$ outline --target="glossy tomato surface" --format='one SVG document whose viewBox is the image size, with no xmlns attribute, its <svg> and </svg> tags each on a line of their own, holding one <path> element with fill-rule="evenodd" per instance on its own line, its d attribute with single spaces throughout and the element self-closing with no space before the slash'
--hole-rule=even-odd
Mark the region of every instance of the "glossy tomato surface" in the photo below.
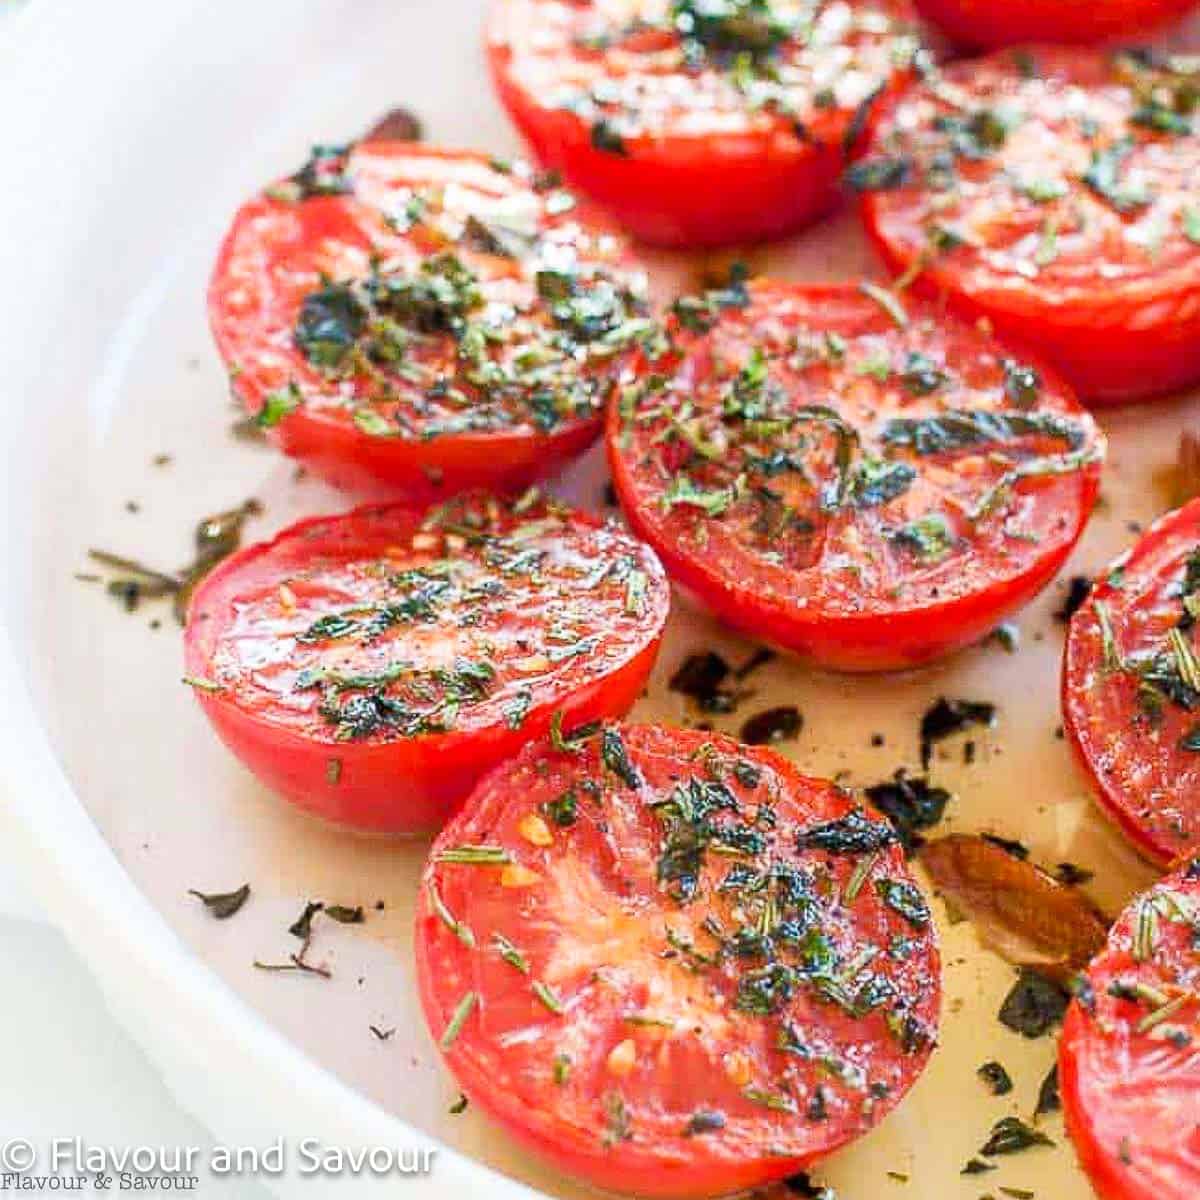
<svg viewBox="0 0 1200 1200">
<path fill-rule="evenodd" d="M 1200 844 L 1200 645 L 1195 626 L 1200 613 L 1200 499 L 1161 519 L 1101 577 L 1070 623 L 1065 652 L 1062 699 L 1065 728 L 1104 808 L 1143 855 L 1165 865 Z"/>
<path fill-rule="evenodd" d="M 642 297 L 644 282 L 621 237 L 548 179 L 521 166 L 505 167 L 480 155 L 396 142 L 369 142 L 352 147 L 317 148 L 304 168 L 242 206 L 221 250 L 208 292 L 211 324 L 236 394 L 280 446 L 337 485 L 360 493 L 427 499 L 477 486 L 514 491 L 560 467 L 598 436 L 604 402 L 625 374 L 631 345 L 651 332 Z"/>
<path fill-rule="evenodd" d="M 997 331 L 1039 351 L 1064 374 L 1086 403 L 1108 403 L 1142 399 L 1200 381 L 1200 215 L 1200 135 L 1192 109 L 1197 86 L 1194 65 L 1182 60 L 1153 64 L 1143 56 L 1036 46 L 957 64 L 900 97 L 878 116 L 867 157 L 851 171 L 851 180 L 865 190 L 863 208 L 869 234 L 894 272 L 917 272 L 915 287 L 945 299 L 969 317 L 987 316 Z"/>
<path fill-rule="evenodd" d="M 1177 19 L 1195 7 L 1195 0 L 915 0 L 918 10 L 960 46 L 976 49 L 990 49 L 1033 42 L 1090 43 L 1125 37 L 1141 39 L 1160 26 Z"/>
<path fill-rule="evenodd" d="M 653 664 L 670 599 L 662 569 L 649 548 L 585 515 L 539 501 L 511 504 L 474 493 L 426 511 L 395 505 L 364 507 L 344 515 L 306 520 L 228 559 L 203 582 L 191 602 L 186 637 L 186 670 L 207 716 L 234 753 L 269 787 L 301 807 L 338 824 L 370 830 L 411 832 L 439 827 L 483 773 L 547 730 L 555 712 L 579 721 L 625 713 L 636 699 Z"/>
<path fill-rule="evenodd" d="M 1104 440 L 1067 388 L 1045 369 L 929 305 L 847 285 L 807 287 L 762 281 L 679 302 L 678 363 L 661 387 L 651 377 L 611 413 L 607 445 L 617 491 L 632 526 L 657 549 L 673 579 L 729 625 L 833 668 L 868 671 L 915 666 L 979 639 L 1050 581 L 1079 536 L 1094 501 Z"/>
<path fill-rule="evenodd" d="M 1200 866 L 1199 859 L 1135 900 L 1113 927 L 1105 950 L 1089 965 L 1066 1016 L 1059 1051 L 1059 1080 L 1066 1125 L 1082 1164 L 1102 1200 L 1193 1200 L 1200 1192 L 1200 1135 L 1196 1108 L 1200 1079 Z"/>
<path fill-rule="evenodd" d="M 830 208 L 837 198 L 840 174 L 871 101 L 906 75 L 918 45 L 909 0 L 823 0 L 811 6 L 771 6 L 759 0 L 679 0 L 603 0 L 582 4 L 559 0 L 494 0 L 486 41 L 493 77 L 502 100 L 533 151 L 645 241 L 674 246 L 708 246 L 781 236 L 800 227 Z"/>
<path fill-rule="evenodd" d="M 415 935 L 419 982 L 427 1022 L 465 1093 L 515 1138 L 571 1176 L 626 1193 L 667 1196 L 722 1196 L 786 1176 L 866 1132 L 899 1102 L 927 1062 L 936 1034 L 940 1001 L 939 959 L 929 911 L 908 870 L 893 827 L 861 799 L 827 782 L 807 778 L 774 752 L 682 729 L 610 725 L 586 737 L 530 745 L 517 759 L 488 776 L 435 842 L 423 881 Z"/>
</svg>

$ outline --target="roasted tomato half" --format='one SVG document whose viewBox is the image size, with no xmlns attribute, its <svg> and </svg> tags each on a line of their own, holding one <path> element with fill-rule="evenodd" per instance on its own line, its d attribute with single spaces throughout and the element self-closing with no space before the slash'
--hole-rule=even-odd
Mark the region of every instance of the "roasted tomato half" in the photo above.
<svg viewBox="0 0 1200 1200">
<path fill-rule="evenodd" d="M 892 825 L 860 799 L 829 783 L 804 777 L 774 752 L 679 728 L 604 726 L 602 730 L 536 744 L 486 778 L 435 842 L 425 874 L 415 930 L 418 977 L 426 1019 L 464 1093 L 520 1142 L 570 1175 L 604 1188 L 653 1196 L 721 1196 L 785 1177 L 866 1132 L 898 1103 L 922 1071 L 936 1036 L 940 999 L 939 959 L 928 907 L 908 871 Z"/>
<path fill-rule="evenodd" d="M 1196 1109 L 1200 1085 L 1200 859 L 1136 899 L 1112 928 L 1106 946 L 1076 983 L 1076 998 L 1067 1012 L 1059 1048 L 1059 1079 L 1066 1126 L 1085 1170 L 1102 1200 L 1192 1200 L 1200 1194 L 1200 1145 Z"/>
<path fill-rule="evenodd" d="M 207 577 L 192 599 L 186 635 L 187 679 L 224 742 L 265 784 L 297 805 L 338 824 L 369 830 L 413 832 L 439 827 L 485 771 L 511 756 L 526 740 L 545 733 L 556 713 L 578 722 L 625 713 L 638 697 L 655 657 L 668 610 L 669 588 L 653 552 L 624 533 L 583 514 L 528 498 L 512 504 L 474 493 L 425 511 L 390 504 L 299 522 L 273 540 L 236 553 Z"/>
<path fill-rule="evenodd" d="M 1032 42 L 1093 43 L 1123 37 L 1143 38 L 1157 27 L 1177 19 L 1195 7 L 1195 0 L 914 0 L 920 12 L 935 23 L 959 46 L 976 49 L 989 49 Z"/>
<path fill-rule="evenodd" d="M 547 177 L 471 154 L 396 142 L 373 142 L 352 147 L 318 148 L 304 168 L 242 206 L 220 252 L 208 295 L 212 327 L 238 398 L 281 447 L 339 486 L 365 493 L 427 499 L 477 486 L 514 491 L 555 470 L 587 447 L 599 433 L 603 404 L 626 372 L 632 347 L 653 332 L 642 297 L 644 282 L 622 239 Z"/>
<path fill-rule="evenodd" d="M 536 154 L 646 241 L 673 246 L 707 246 L 774 237 L 793 231 L 825 212 L 837 200 L 839 177 L 873 100 L 905 77 L 918 47 L 909 0 L 822 0 L 812 5 L 752 0 L 601 0 L 580 5 L 557 0 L 495 0 L 486 41 L 494 80 L 508 111 Z"/>
<path fill-rule="evenodd" d="M 681 342 L 674 371 L 646 377 L 610 414 L 608 448 L 617 492 L 632 526 L 657 549 L 673 579 L 724 621 L 752 636 L 842 670 L 879 670 L 914 666 L 980 639 L 1051 580 L 1078 537 L 1095 499 L 1104 440 L 1067 388 L 1043 367 L 931 307 L 874 287 L 734 283 L 725 289 L 677 302 L 675 338 Z"/>
<path fill-rule="evenodd" d="M 1196 627 L 1200 612 L 1200 503 L 1200 499 L 1161 519 L 1099 579 L 1071 622 L 1066 644 L 1062 686 L 1064 725 L 1104 809 L 1141 853 L 1163 865 L 1200 846 L 1200 639 Z"/>
<path fill-rule="evenodd" d="M 891 269 L 915 277 L 914 287 L 941 297 L 970 317 L 987 316 L 998 334 L 1016 338 L 1057 366 L 1085 402 L 1106 403 L 1140 399 L 1200 381 L 1200 132 L 1194 111 L 1200 80 L 1193 60 L 1156 61 L 1143 56 L 1043 47 L 1001 52 L 985 59 L 956 63 L 884 108 L 874 128 L 868 155 L 850 170 L 849 180 L 864 191 L 863 209 L 869 233 Z"/>
</svg>

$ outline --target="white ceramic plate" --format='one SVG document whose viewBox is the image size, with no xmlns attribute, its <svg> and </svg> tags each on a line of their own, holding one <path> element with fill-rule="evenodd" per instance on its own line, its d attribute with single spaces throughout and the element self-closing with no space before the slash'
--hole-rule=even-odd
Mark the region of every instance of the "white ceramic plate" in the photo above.
<svg viewBox="0 0 1200 1200">
<path fill-rule="evenodd" d="M 0 217 L 5 286 L 0 291 L 0 765 L 5 837 L 18 844 L 37 891 L 100 978 L 117 1011 L 158 1062 L 179 1099 L 230 1145 L 311 1136 L 330 1146 L 441 1144 L 433 1174 L 408 1186 L 443 1196 L 519 1194 L 486 1167 L 555 1195 L 583 1194 L 521 1154 L 475 1113 L 449 1114 L 456 1092 L 420 1022 L 409 959 L 411 902 L 423 845 L 348 837 L 309 823 L 274 803 L 220 747 L 179 679 L 181 638 L 165 610 L 126 615 L 95 585 L 75 581 L 91 545 L 174 567 L 187 560 L 194 521 L 254 494 L 266 507 L 249 532 L 261 537 L 303 513 L 346 507 L 347 500 L 305 481 L 269 449 L 234 441 L 226 385 L 208 336 L 202 301 L 206 275 L 223 226 L 241 198 L 303 158 L 311 141 L 352 136 L 397 102 L 417 109 L 435 140 L 510 152 L 516 144 L 487 88 L 479 49 L 480 1 L 318 0 L 38 2 L 10 28 L 0 54 L 0 130 L 5 162 Z M 1025 840 L 1041 862 L 1074 861 L 1098 871 L 1092 894 L 1112 911 L 1151 876 L 1094 815 L 1057 730 L 1060 582 L 1020 617 L 1021 652 L 981 646 L 936 669 L 896 679 L 836 679 L 778 660 L 753 677 L 758 693 L 741 715 L 780 701 L 799 704 L 807 725 L 787 751 L 807 770 L 868 784 L 916 763 L 918 714 L 939 694 L 996 701 L 1000 719 L 968 766 L 955 742 L 934 761 L 935 779 L 956 793 L 945 828 L 992 831 Z M 969 926 L 942 922 L 947 996 L 942 1046 L 915 1092 L 880 1129 L 820 1172 L 846 1196 L 975 1198 L 1004 1184 L 1063 1200 L 1089 1195 L 1055 1119 L 1046 1126 L 1060 1146 L 1008 1159 L 984 1186 L 958 1173 L 1001 1115 L 1028 1114 L 1054 1053 L 1053 1040 L 1023 1041 L 994 1020 L 1012 969 L 978 948 Z M 1113 441 L 1102 506 L 1066 573 L 1096 571 L 1167 503 L 1161 484 L 1183 420 L 1200 417 L 1200 398 L 1103 418 Z M 842 216 L 755 260 L 781 276 L 831 278 L 874 268 L 852 219 Z M 332 981 L 255 971 L 251 960 L 280 958 L 295 946 L 285 929 L 309 897 L 368 906 L 365 927 L 321 926 L 312 955 L 333 969 Z M 710 646 L 738 656 L 750 650 L 697 614 L 677 613 L 640 719 L 694 720 L 663 682 L 687 650 Z M 226 890 L 246 881 L 255 895 L 234 921 L 213 922 L 185 889 Z M 987 1058 L 1001 1059 L 1018 1085 L 1009 1098 L 990 1098 L 974 1075 Z M 602 480 L 595 459 L 564 484 L 568 495 L 598 504 Z M 687 260 L 653 260 L 664 293 L 688 277 Z M 285 1177 L 273 1186 L 313 1196 L 312 1182 Z M 395 1180 L 361 1178 L 357 1187 L 392 1191 Z M 381 1042 L 367 1026 L 396 1032 Z"/>
</svg>

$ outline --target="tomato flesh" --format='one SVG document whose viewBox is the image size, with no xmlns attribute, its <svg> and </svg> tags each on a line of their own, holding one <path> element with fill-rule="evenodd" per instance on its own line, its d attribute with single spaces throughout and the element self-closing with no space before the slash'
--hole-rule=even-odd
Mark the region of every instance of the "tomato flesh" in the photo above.
<svg viewBox="0 0 1200 1200">
<path fill-rule="evenodd" d="M 913 88 L 884 109 L 874 127 L 867 154 L 850 175 L 864 189 L 863 210 L 868 232 L 892 270 L 917 273 L 914 287 L 944 299 L 970 317 L 987 316 L 996 331 L 1038 351 L 1061 371 L 1085 402 L 1100 404 L 1136 400 L 1179 389 L 1200 380 L 1200 212 L 1194 181 L 1200 174 L 1200 134 L 1190 110 L 1196 72 L 1182 60 L 1150 65 L 1136 56 L 1037 46 L 952 65 L 937 80 Z"/>
<path fill-rule="evenodd" d="M 281 447 L 338 486 L 366 494 L 426 500 L 477 486 L 515 492 L 582 452 L 599 433 L 603 405 L 627 370 L 632 345 L 652 332 L 643 300 L 644 280 L 621 236 L 549 179 L 472 154 L 396 142 L 371 142 L 352 147 L 318 148 L 305 168 L 242 206 L 222 247 L 208 292 L 212 328 L 238 398 Z"/>
<path fill-rule="evenodd" d="M 1062 700 L 1065 727 L 1104 810 L 1142 854 L 1164 865 L 1200 845 L 1200 680 L 1195 663 L 1200 651 L 1192 609 L 1200 614 L 1200 500 L 1162 518 L 1100 578 L 1070 624 L 1065 651 Z"/>
<path fill-rule="evenodd" d="M 419 982 L 427 1022 L 465 1093 L 516 1138 L 565 1172 L 603 1188 L 662 1196 L 718 1196 L 786 1176 L 869 1130 L 898 1102 L 923 1069 L 935 1038 L 941 996 L 934 927 L 889 823 L 851 793 L 802 775 L 772 751 L 682 729 L 606 725 L 601 733 L 555 746 L 535 743 L 484 781 L 434 844 L 423 882 L 415 935 Z"/>
<path fill-rule="evenodd" d="M 990 49 L 1032 42 L 1091 43 L 1126 37 L 1144 38 L 1153 29 L 1177 19 L 1195 7 L 1195 0 L 914 0 L 923 16 L 936 23 L 957 45 L 977 49 Z"/>
<path fill-rule="evenodd" d="M 299 806 L 342 825 L 395 833 L 438 828 L 483 773 L 547 730 L 556 711 L 581 721 L 624 714 L 638 697 L 653 663 L 670 602 L 665 577 L 652 552 L 622 532 L 586 516 L 542 501 L 520 506 L 475 493 L 427 511 L 395 505 L 360 508 L 346 515 L 309 519 L 230 558 L 202 583 L 191 602 L 186 639 L 187 670 L 206 714 L 234 753 L 271 788 Z"/>
<path fill-rule="evenodd" d="M 1200 1084 L 1200 884 L 1199 859 L 1138 897 L 1113 926 L 1106 949 L 1092 962 L 1067 1013 L 1059 1049 L 1059 1078 L 1066 1125 L 1082 1164 L 1102 1200 L 1190 1200 L 1200 1193 L 1200 1126 L 1195 1113 Z"/>
<path fill-rule="evenodd" d="M 673 579 L 730 626 L 836 669 L 873 670 L 914 666 L 977 640 L 1050 581 L 1083 529 L 1095 496 L 1104 439 L 1057 378 L 976 331 L 915 301 L 891 314 L 877 299 L 849 285 L 809 287 L 761 282 L 685 302 L 679 318 L 706 330 L 683 334 L 678 359 L 663 388 L 650 379 L 611 413 L 607 441 L 616 489 L 633 528 L 657 549 Z"/>
<path fill-rule="evenodd" d="M 553 0 L 495 0 L 487 36 L 488 57 L 499 95 L 535 154 L 608 210 L 640 239 L 669 246 L 709 246 L 782 236 L 803 226 L 831 208 L 839 196 L 839 177 L 865 108 L 882 90 L 899 83 L 918 45 L 909 0 L 817 3 L 810 24 L 788 25 L 791 18 L 754 0 L 732 0 L 719 4 L 608 0 L 582 5 Z"/>
</svg>

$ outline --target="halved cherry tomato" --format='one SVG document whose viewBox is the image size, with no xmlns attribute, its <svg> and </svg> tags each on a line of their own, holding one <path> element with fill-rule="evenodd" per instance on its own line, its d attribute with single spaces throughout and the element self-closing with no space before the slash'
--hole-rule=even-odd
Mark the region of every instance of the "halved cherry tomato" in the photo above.
<svg viewBox="0 0 1200 1200">
<path fill-rule="evenodd" d="M 1200 642 L 1195 629 L 1200 613 L 1200 499 L 1161 519 L 1101 577 L 1071 622 L 1066 643 L 1062 687 L 1063 724 L 1094 787 L 1101 806 L 1142 854 L 1164 865 L 1200 846 Z"/>
<path fill-rule="evenodd" d="M 426 1019 L 464 1093 L 516 1139 L 566 1173 L 601 1187 L 651 1196 L 721 1196 L 785 1177 L 866 1132 L 897 1104 L 921 1072 L 935 1040 L 940 1004 L 939 958 L 930 913 L 907 869 L 894 828 L 864 801 L 829 783 L 804 777 L 781 756 L 719 736 L 672 728 L 606 725 L 600 732 L 531 746 L 486 779 L 435 842 L 425 873 L 416 926 L 418 978 Z"/>
<path fill-rule="evenodd" d="M 408 833 L 438 827 L 482 775 L 549 727 L 555 712 L 579 721 L 624 714 L 635 701 L 653 664 L 669 606 L 669 589 L 654 553 L 621 531 L 547 501 L 508 503 L 474 493 L 426 511 L 394 505 L 361 508 L 345 515 L 309 519 L 231 557 L 206 578 L 191 601 L 186 638 L 186 667 L 200 702 L 225 743 L 269 787 L 299 806 L 341 825 Z"/>
<path fill-rule="evenodd" d="M 987 58 L 954 64 L 883 109 L 872 133 L 867 156 L 850 170 L 850 180 L 865 191 L 863 209 L 869 233 L 892 271 L 917 274 L 913 285 L 973 317 L 986 316 L 1000 335 L 1016 338 L 1054 363 L 1087 403 L 1110 403 L 1144 398 L 1200 381 L 1200 224 L 1200 131 L 1193 113 L 1198 78 L 1193 64 L 1181 59 L 1155 63 L 1143 56 L 1043 47 L 1001 52 Z"/>
<path fill-rule="evenodd" d="M 648 378 L 611 412 L 607 442 L 616 489 L 633 528 L 657 549 L 673 579 L 725 622 L 751 635 L 842 670 L 875 670 L 914 666 L 980 639 L 1051 580 L 1077 539 L 1094 503 L 1104 443 L 1092 420 L 1051 372 L 929 306 L 863 285 L 801 286 L 764 281 L 677 303 L 684 343 L 673 374 Z"/>
<path fill-rule="evenodd" d="M 1067 1131 L 1099 1196 L 1106 1200 L 1193 1200 L 1200 1192 L 1200 1129 L 1196 1108 L 1200 1075 L 1200 859 L 1136 898 L 1111 929 L 1107 946 L 1081 977 L 1065 1020 L 1059 1048 L 1059 1082 Z"/>
<path fill-rule="evenodd" d="M 285 450 L 337 485 L 362 492 L 428 499 L 478 486 L 515 491 L 558 468 L 596 439 L 606 398 L 624 376 L 633 344 L 653 333 L 642 298 L 644 281 L 619 234 L 548 179 L 471 154 L 396 142 L 370 142 L 351 147 L 317 148 L 305 168 L 242 206 L 220 252 L 208 295 L 213 330 L 239 399 Z"/>
<path fill-rule="evenodd" d="M 905 75 L 918 45 L 910 0 L 852 0 L 773 8 L 763 0 L 605 0 L 579 5 L 552 0 L 495 0 L 486 40 L 492 74 L 502 100 L 533 151 L 645 241 L 674 246 L 708 246 L 780 236 L 807 224 L 834 205 L 839 177 L 871 102 Z"/>
<path fill-rule="evenodd" d="M 977 49 L 989 49 L 1032 42 L 1091 43 L 1126 37 L 1143 38 L 1157 27 L 1177 19 L 1195 7 L 1195 0 L 914 0 L 921 14 L 937 24 L 957 45 Z"/>
</svg>

